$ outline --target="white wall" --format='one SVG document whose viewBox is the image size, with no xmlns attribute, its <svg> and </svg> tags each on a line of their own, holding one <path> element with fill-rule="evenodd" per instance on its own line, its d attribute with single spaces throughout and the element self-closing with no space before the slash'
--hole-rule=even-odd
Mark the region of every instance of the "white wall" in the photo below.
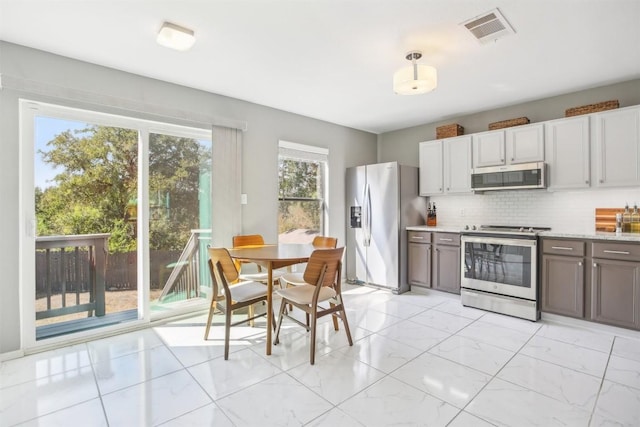
<svg viewBox="0 0 640 427">
<path fill-rule="evenodd" d="M 489 192 L 482 194 L 430 197 L 430 201 L 436 203 L 438 226 L 462 227 L 466 225 L 509 225 L 550 227 L 555 231 L 570 233 L 587 233 L 595 231 L 595 208 L 623 208 L 627 201 L 631 208 L 636 201 L 640 208 L 640 188 L 633 187 L 625 189 L 589 190 L 548 192 L 544 190 L 509 191 Z"/>
<path fill-rule="evenodd" d="M 0 96 L 0 198 L 2 205 L 0 213 L 0 269 L 2 276 L 0 283 L 0 354 L 20 350 L 19 277 L 19 235 L 24 225 L 18 214 L 19 188 L 19 128 L 18 99 L 23 98 L 150 119 L 210 128 L 211 123 L 247 123 L 247 130 L 243 134 L 243 161 L 242 190 L 249 197 L 242 214 L 243 233 L 262 233 L 267 241 L 277 241 L 277 164 L 278 140 L 284 140 L 329 148 L 329 234 L 338 237 L 339 242 L 345 242 L 344 175 L 347 167 L 376 162 L 377 140 L 376 135 L 250 103 L 111 69 L 0 41 L 0 74 L 3 84 Z"/>
</svg>

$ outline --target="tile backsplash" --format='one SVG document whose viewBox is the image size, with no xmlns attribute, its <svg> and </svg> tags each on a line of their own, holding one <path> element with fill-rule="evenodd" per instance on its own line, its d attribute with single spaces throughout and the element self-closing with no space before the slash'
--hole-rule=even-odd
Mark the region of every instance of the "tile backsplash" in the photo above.
<svg viewBox="0 0 640 427">
<path fill-rule="evenodd" d="M 464 195 L 430 196 L 429 201 L 437 205 L 437 221 L 439 226 L 463 227 L 467 225 L 520 225 L 550 227 L 556 231 L 572 233 L 591 232 L 595 230 L 595 208 L 623 207 L 627 201 L 631 208 L 636 201 L 640 206 L 640 188 L 634 187 L 620 189 L 568 191 L 549 192 L 545 190 L 530 190 L 487 192 L 483 194 Z"/>
</svg>

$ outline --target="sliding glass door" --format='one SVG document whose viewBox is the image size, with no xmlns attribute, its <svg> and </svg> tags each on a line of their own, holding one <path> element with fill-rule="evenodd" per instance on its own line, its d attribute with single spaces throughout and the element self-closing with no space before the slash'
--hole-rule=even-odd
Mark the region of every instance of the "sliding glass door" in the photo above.
<svg viewBox="0 0 640 427">
<path fill-rule="evenodd" d="M 153 318 L 196 309 L 203 306 L 210 284 L 206 267 L 206 247 L 211 230 L 211 131 L 203 130 L 39 103 L 22 101 L 22 207 L 26 228 L 21 249 L 23 255 L 21 288 L 24 299 L 25 345 L 36 346 L 47 340 L 68 340 L 71 334 L 89 334 L 100 328 L 118 328 L 134 322 L 148 322 Z"/>
<path fill-rule="evenodd" d="M 159 315 L 187 303 L 191 304 L 207 297 L 211 284 L 207 264 L 207 247 L 211 238 L 211 141 L 197 138 L 195 134 L 184 133 L 180 134 L 157 133 L 151 132 L 149 136 L 149 180 L 148 184 L 150 273 L 151 290 L 150 295 L 152 315 Z"/>
</svg>

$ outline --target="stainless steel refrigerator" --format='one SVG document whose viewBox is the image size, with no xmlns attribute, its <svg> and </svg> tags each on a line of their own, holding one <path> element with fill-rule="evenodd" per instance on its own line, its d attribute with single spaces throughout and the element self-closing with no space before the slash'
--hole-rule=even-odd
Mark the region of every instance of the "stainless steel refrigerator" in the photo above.
<svg viewBox="0 0 640 427">
<path fill-rule="evenodd" d="M 418 179 L 418 167 L 400 165 L 396 162 L 391 162 L 348 168 L 346 172 L 347 221 L 346 240 L 346 280 L 351 283 L 361 283 L 390 289 L 393 293 L 403 293 L 410 289 L 407 279 L 407 226 L 424 225 L 426 216 L 426 199 L 419 196 Z"/>
</svg>

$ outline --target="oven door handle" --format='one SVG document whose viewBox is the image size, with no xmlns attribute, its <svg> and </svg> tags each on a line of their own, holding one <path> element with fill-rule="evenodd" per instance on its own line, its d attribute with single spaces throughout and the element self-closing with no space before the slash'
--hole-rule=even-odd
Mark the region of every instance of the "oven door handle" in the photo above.
<svg viewBox="0 0 640 427">
<path fill-rule="evenodd" d="M 537 239 L 516 239 L 507 237 L 483 236 L 469 236 L 461 235 L 461 244 L 468 243 L 493 244 L 508 246 L 533 247 L 537 246 Z"/>
</svg>

